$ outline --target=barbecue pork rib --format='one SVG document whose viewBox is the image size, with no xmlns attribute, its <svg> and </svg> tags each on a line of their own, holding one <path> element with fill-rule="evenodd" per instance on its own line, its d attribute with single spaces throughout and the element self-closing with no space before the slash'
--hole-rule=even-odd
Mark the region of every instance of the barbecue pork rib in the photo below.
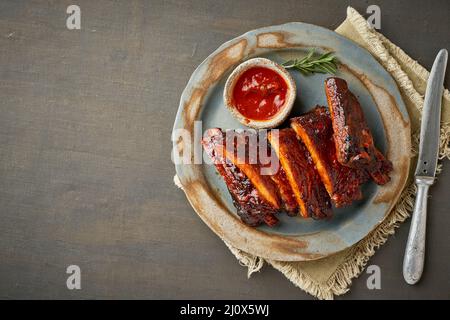
<svg viewBox="0 0 450 320">
<path fill-rule="evenodd" d="M 373 137 L 364 117 L 361 107 L 356 97 L 349 89 L 345 80 L 336 77 L 332 77 L 325 80 L 325 90 L 334 133 L 334 138 L 337 154 L 337 160 L 342 164 L 349 167 L 363 169 L 367 171 L 371 177 L 377 184 L 382 185 L 390 181 L 389 173 L 392 169 L 392 164 L 374 145 Z"/>
<path fill-rule="evenodd" d="M 259 160 L 259 149 L 263 144 L 262 142 L 260 146 L 259 136 L 249 131 L 240 131 L 228 130 L 226 133 L 226 140 L 225 144 L 227 147 L 223 149 L 225 158 L 230 161 L 243 172 L 252 183 L 262 197 L 264 199 L 275 208 L 280 209 L 281 204 L 275 184 L 269 175 L 263 175 L 261 174 L 263 166 Z M 241 152 L 238 152 L 238 146 L 241 147 Z M 250 142 L 257 145 L 250 146 Z M 265 152 L 269 152 L 268 148 Z M 267 148 L 267 142 L 265 145 Z"/>
<path fill-rule="evenodd" d="M 283 203 L 283 207 L 289 216 L 293 216 L 297 215 L 298 211 L 298 204 L 295 198 L 294 193 L 290 185 L 285 172 L 280 164 L 278 171 L 273 175 L 271 177 L 275 184 L 278 189 L 278 193 Z"/>
<path fill-rule="evenodd" d="M 367 174 L 363 170 L 346 167 L 342 165 L 337 161 L 335 145 L 333 139 L 333 133 L 331 119 L 325 107 L 317 106 L 315 109 L 299 117 L 291 118 L 290 122 L 291 126 L 297 135 L 309 151 L 322 181 L 327 191 L 336 207 L 340 207 L 351 204 L 354 200 L 358 200 L 362 198 L 362 194 L 360 185 L 367 180 Z"/>
<path fill-rule="evenodd" d="M 275 202 L 275 192 L 281 200 L 281 205 L 288 215 L 293 216 L 298 215 L 298 205 L 296 201 L 291 187 L 287 179 L 286 174 L 280 164 L 276 155 L 268 143 L 267 135 L 267 131 L 259 131 L 258 136 L 247 131 L 245 134 L 241 131 L 240 132 L 232 131 L 236 137 L 236 143 L 241 145 L 248 146 L 253 143 L 256 143 L 257 151 L 252 153 L 253 158 L 251 159 L 247 154 L 245 158 L 238 158 L 239 161 L 235 163 L 249 178 L 264 197 L 268 199 L 273 199 L 272 204 L 278 208 L 280 206 L 278 202 Z M 265 172 L 265 175 L 259 174 L 264 166 L 267 169 L 273 164 L 269 162 L 269 163 L 263 165 L 260 158 L 261 153 L 267 155 L 269 161 L 276 161 L 276 166 L 272 167 L 272 169 Z M 250 163 L 253 170 L 258 170 L 253 174 L 247 173 L 245 169 L 248 165 L 240 165 L 241 162 Z M 257 176 L 258 180 L 252 179 L 251 176 Z M 264 188 L 270 190 L 270 192 L 264 192 Z M 271 179 L 272 183 L 266 180 Z M 249 147 L 244 149 L 248 151 Z M 252 141 L 248 140 L 252 137 Z"/>
<path fill-rule="evenodd" d="M 237 210 L 237 213 L 244 223 L 250 226 L 257 226 L 264 222 L 270 226 L 274 226 L 279 220 L 274 216 L 279 210 L 279 201 L 276 194 L 271 193 L 275 190 L 271 180 L 268 181 L 272 187 L 265 185 L 258 184 L 258 189 L 253 183 L 251 179 L 239 168 L 244 168 L 254 181 L 259 181 L 254 170 L 249 166 L 238 166 L 234 164 L 232 160 L 237 161 L 236 157 L 227 158 L 231 152 L 227 152 L 227 149 L 234 150 L 234 146 L 226 148 L 226 138 L 224 132 L 220 129 L 214 128 L 206 131 L 202 143 L 204 150 L 214 164 L 217 170 L 224 180 L 233 200 L 233 203 Z M 269 200 L 263 196 L 268 193 L 270 195 Z M 274 201 L 278 206 L 272 204 Z M 268 182 L 263 178 L 264 183 Z M 263 189 L 263 193 L 259 192 Z"/>
<path fill-rule="evenodd" d="M 291 128 L 278 130 L 278 138 L 273 132 L 269 132 L 268 138 L 279 159 L 288 181 L 293 191 L 296 200 L 299 206 L 302 217 L 311 217 L 317 219 L 326 218 L 332 215 L 330 199 L 325 189 L 315 168 L 310 155 L 306 148 L 297 138 L 295 133 Z"/>
</svg>

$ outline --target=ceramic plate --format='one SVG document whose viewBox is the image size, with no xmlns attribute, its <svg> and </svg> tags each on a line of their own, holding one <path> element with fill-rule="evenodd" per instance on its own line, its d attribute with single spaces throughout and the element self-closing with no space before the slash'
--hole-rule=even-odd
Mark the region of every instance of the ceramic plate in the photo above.
<svg viewBox="0 0 450 320">
<path fill-rule="evenodd" d="M 410 125 L 407 112 L 396 84 L 389 74 L 368 52 L 349 40 L 328 29 L 303 23 L 290 23 L 251 31 L 224 44 L 208 57 L 193 73 L 182 95 L 173 130 L 178 134 L 180 128 L 191 135 L 192 139 L 176 138 L 173 143 L 175 154 L 193 159 L 203 132 L 211 127 L 230 128 L 244 128 L 231 115 L 224 105 L 222 97 L 225 82 L 229 74 L 240 63 L 252 57 L 265 57 L 280 63 L 288 59 L 305 55 L 309 49 L 316 48 L 318 52 L 333 51 L 341 63 L 337 75 L 348 82 L 350 90 L 358 97 L 375 139 L 375 143 L 392 162 L 394 167 L 390 182 L 382 187 L 370 182 L 363 186 L 364 199 L 348 207 L 335 209 L 332 220 L 318 221 L 279 214 L 280 223 L 272 228 L 265 226 L 254 228 L 246 226 L 238 217 L 225 184 L 211 164 L 176 164 L 176 171 L 187 197 L 195 211 L 210 228 L 226 242 L 242 250 L 268 259 L 290 261 L 314 260 L 327 256 L 351 246 L 365 237 L 385 218 L 398 199 L 407 179 L 410 161 Z M 326 75 L 320 74 L 305 76 L 296 71 L 290 71 L 297 84 L 297 98 L 291 116 L 299 115 L 318 105 L 327 105 L 323 85 Z"/>
</svg>

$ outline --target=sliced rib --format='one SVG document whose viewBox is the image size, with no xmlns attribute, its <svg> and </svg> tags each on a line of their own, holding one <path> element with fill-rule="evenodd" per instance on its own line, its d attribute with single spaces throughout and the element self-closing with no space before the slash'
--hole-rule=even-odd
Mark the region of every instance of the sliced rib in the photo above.
<svg viewBox="0 0 450 320">
<path fill-rule="evenodd" d="M 250 226 L 257 226 L 264 222 L 270 226 L 275 225 L 278 221 L 274 214 L 279 210 L 266 200 L 255 187 L 249 178 L 231 161 L 224 156 L 225 146 L 225 136 L 221 129 L 210 129 L 206 132 L 202 142 L 203 148 L 214 164 L 217 170 L 224 180 L 227 187 L 232 197 L 233 203 L 237 210 L 237 213 L 244 223 Z"/>
<path fill-rule="evenodd" d="M 272 130 L 268 137 L 272 147 L 275 151 L 286 174 L 287 179 L 293 191 L 296 200 L 300 208 L 300 212 L 303 217 L 310 217 L 318 219 L 332 216 L 330 199 L 323 185 L 317 172 L 307 149 L 297 138 L 295 132 L 291 129 L 278 130 L 278 139 Z"/>
<path fill-rule="evenodd" d="M 362 109 L 356 97 L 349 89 L 346 81 L 340 78 L 333 77 L 325 80 L 325 89 L 334 132 L 334 140 L 336 148 L 338 161 L 342 164 L 349 167 L 363 169 L 367 171 L 376 183 L 382 185 L 386 183 L 390 180 L 389 173 L 392 169 L 392 164 L 374 145 L 373 137 L 364 117 Z"/>
<path fill-rule="evenodd" d="M 283 206 L 289 216 L 295 216 L 298 212 L 298 205 L 294 195 L 294 193 L 290 185 L 285 172 L 281 165 L 277 172 L 277 173 L 271 176 L 272 179 L 276 185 L 278 189 L 278 193 L 283 202 Z"/>
<path fill-rule="evenodd" d="M 307 148 L 313 160 L 321 179 L 324 184 L 327 191 L 336 207 L 340 207 L 351 204 L 354 200 L 358 200 L 362 198 L 362 194 L 360 185 L 367 180 L 367 176 L 363 170 L 346 167 L 337 162 L 335 145 L 333 139 L 333 131 L 330 117 L 325 107 L 317 106 L 315 109 L 301 116 L 291 119 L 291 126 L 297 135 Z"/>
</svg>

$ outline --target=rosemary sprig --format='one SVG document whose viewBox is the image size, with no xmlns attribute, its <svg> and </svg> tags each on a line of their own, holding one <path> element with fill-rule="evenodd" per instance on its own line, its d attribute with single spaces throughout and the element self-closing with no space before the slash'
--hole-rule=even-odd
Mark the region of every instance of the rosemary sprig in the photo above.
<svg viewBox="0 0 450 320">
<path fill-rule="evenodd" d="M 315 49 L 311 49 L 306 56 L 300 59 L 295 59 L 287 61 L 282 64 L 286 69 L 294 68 L 306 75 L 309 75 L 313 73 L 324 73 L 335 74 L 337 70 L 337 66 L 338 60 L 333 54 L 333 52 L 328 52 L 323 54 L 318 57 L 314 57 Z"/>
</svg>

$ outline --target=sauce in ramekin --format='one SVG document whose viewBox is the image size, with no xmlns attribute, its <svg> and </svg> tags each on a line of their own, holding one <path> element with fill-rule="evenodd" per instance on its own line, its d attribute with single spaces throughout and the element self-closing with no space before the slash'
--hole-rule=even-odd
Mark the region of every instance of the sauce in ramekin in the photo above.
<svg viewBox="0 0 450 320">
<path fill-rule="evenodd" d="M 232 99 L 235 108 L 245 117 L 252 120 L 264 120 L 271 119 L 285 104 L 288 87 L 287 83 L 280 74 L 273 70 L 265 67 L 251 67 L 241 74 L 237 80 L 233 90 Z"/>
</svg>

